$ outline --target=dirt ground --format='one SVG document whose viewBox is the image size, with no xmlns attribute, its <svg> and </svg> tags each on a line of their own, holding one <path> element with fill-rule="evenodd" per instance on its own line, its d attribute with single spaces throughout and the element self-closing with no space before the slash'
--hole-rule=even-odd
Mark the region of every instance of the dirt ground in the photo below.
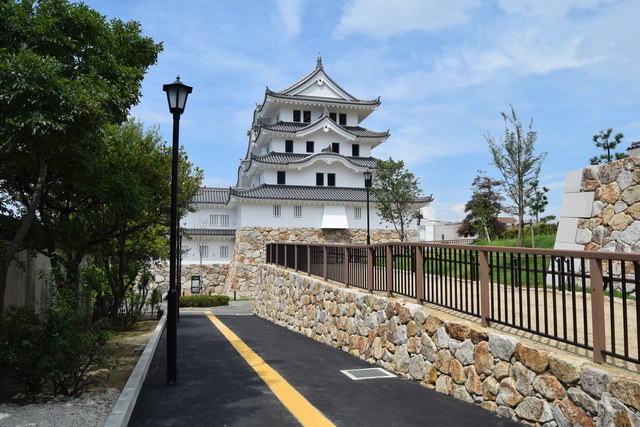
<svg viewBox="0 0 640 427">
<path fill-rule="evenodd" d="M 108 361 L 114 368 L 97 371 L 98 374 L 107 377 L 97 385 L 89 388 L 87 392 L 101 392 L 113 387 L 121 392 L 140 357 L 158 322 L 154 320 L 144 320 L 137 322 L 131 330 L 122 332 L 113 332 L 108 346 L 111 351 Z M 2 385 L 0 389 L 0 402 L 23 403 L 31 403 L 22 398 L 20 384 L 9 379 L 8 373 L 0 370 L 0 378 L 2 378 Z M 45 388 L 35 401 L 45 401 L 53 397 L 51 389 Z"/>
</svg>

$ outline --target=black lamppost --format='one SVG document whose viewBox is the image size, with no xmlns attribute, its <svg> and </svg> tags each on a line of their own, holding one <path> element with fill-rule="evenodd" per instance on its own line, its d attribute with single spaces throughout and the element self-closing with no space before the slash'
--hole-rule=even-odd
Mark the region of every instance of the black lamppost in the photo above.
<svg viewBox="0 0 640 427">
<path fill-rule="evenodd" d="M 370 212 L 369 208 L 370 194 L 370 190 L 372 183 L 372 173 L 369 169 L 363 173 L 364 177 L 364 183 L 366 190 L 367 213 L 367 245 L 370 245 Z"/>
<path fill-rule="evenodd" d="M 174 83 L 163 85 L 163 89 L 167 94 L 169 109 L 173 116 L 172 172 L 171 189 L 171 210 L 170 233 L 170 279 L 168 296 L 167 329 L 167 383 L 176 384 L 177 362 L 177 313 L 178 315 L 176 282 L 177 276 L 177 246 L 178 236 L 177 209 L 178 175 L 179 131 L 179 124 L 180 116 L 184 111 L 188 94 L 192 92 L 192 87 L 183 84 L 178 77 Z"/>
</svg>

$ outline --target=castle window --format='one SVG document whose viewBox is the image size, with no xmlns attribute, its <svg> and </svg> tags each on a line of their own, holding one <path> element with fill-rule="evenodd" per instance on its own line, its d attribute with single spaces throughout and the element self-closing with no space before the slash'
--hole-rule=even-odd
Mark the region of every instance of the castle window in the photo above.
<svg viewBox="0 0 640 427">
<path fill-rule="evenodd" d="M 280 218 L 281 216 L 281 205 L 273 205 L 273 217 L 276 218 Z"/>
<path fill-rule="evenodd" d="M 220 258 L 228 258 L 229 256 L 229 246 L 225 245 L 221 246 L 220 247 Z"/>
<path fill-rule="evenodd" d="M 324 186 L 324 174 L 322 173 L 316 173 L 316 185 L 319 186 Z"/>
<path fill-rule="evenodd" d="M 331 119 L 335 122 L 337 122 L 337 113 L 333 112 L 329 113 L 330 120 Z"/>
<path fill-rule="evenodd" d="M 339 119 L 339 124 L 342 125 L 347 125 L 347 114 L 345 113 L 340 113 L 338 117 Z"/>
<path fill-rule="evenodd" d="M 360 207 L 355 207 L 354 210 L 354 219 L 361 219 L 362 217 L 362 208 Z"/>
<path fill-rule="evenodd" d="M 286 183 L 286 172 L 284 171 L 277 171 L 277 184 L 280 185 L 285 185 Z"/>
<path fill-rule="evenodd" d="M 327 176 L 327 186 L 335 186 L 336 184 L 335 177 L 336 179 L 335 173 L 328 173 Z"/>
<path fill-rule="evenodd" d="M 223 227 L 228 227 L 229 225 L 229 215 L 227 214 L 223 214 L 225 215 L 220 215 L 220 226 Z"/>
<path fill-rule="evenodd" d="M 285 140 L 285 152 L 290 153 L 291 153 L 294 151 L 293 148 L 293 140 Z"/>
<path fill-rule="evenodd" d="M 293 110 L 293 122 L 301 122 L 301 110 Z"/>
<path fill-rule="evenodd" d="M 201 246 L 199 246 L 199 251 L 202 258 L 207 258 L 209 255 L 209 246 L 205 245 Z"/>
<path fill-rule="evenodd" d="M 352 144 L 352 156 L 357 157 L 361 156 L 360 155 L 360 145 L 358 144 Z"/>
<path fill-rule="evenodd" d="M 336 142 L 332 142 L 331 144 L 332 152 L 336 153 L 340 153 L 340 143 Z"/>
<path fill-rule="evenodd" d="M 301 218 L 302 216 L 302 206 L 297 205 L 295 206 L 294 207 L 294 217 L 297 218 Z"/>
<path fill-rule="evenodd" d="M 311 121 L 311 111 L 303 111 L 303 122 L 306 123 L 310 123 Z"/>
<path fill-rule="evenodd" d="M 313 153 L 314 151 L 314 141 L 306 141 L 306 151 L 309 153 Z"/>
<path fill-rule="evenodd" d="M 211 215 L 210 216 L 210 225 L 213 226 L 217 226 L 218 224 L 218 215 L 213 214 Z"/>
</svg>

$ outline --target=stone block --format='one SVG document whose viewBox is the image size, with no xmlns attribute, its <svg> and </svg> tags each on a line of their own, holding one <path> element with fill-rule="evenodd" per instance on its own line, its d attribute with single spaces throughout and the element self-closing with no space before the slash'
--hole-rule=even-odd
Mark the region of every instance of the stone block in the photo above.
<svg viewBox="0 0 640 427">
<path fill-rule="evenodd" d="M 603 392 L 607 390 L 607 385 L 611 378 L 610 374 L 602 370 L 587 365 L 583 367 L 580 377 L 580 385 L 582 389 L 594 397 L 599 398 Z"/>
<path fill-rule="evenodd" d="M 544 400 L 534 397 L 527 397 L 516 407 L 515 412 L 518 417 L 535 422 L 544 423 L 553 419 L 553 415 L 549 404 Z"/>
<path fill-rule="evenodd" d="M 510 407 L 516 407 L 519 403 L 523 401 L 524 397 L 520 394 L 516 388 L 514 379 L 508 377 L 503 379 L 500 383 L 498 394 L 496 398 L 496 403 L 499 405 L 506 405 Z"/>
<path fill-rule="evenodd" d="M 515 348 L 515 354 L 517 359 L 523 364 L 537 373 L 542 373 L 548 368 L 548 358 L 549 352 L 544 350 L 533 347 L 522 343 L 518 343 Z"/>
<path fill-rule="evenodd" d="M 575 361 L 556 355 L 549 355 L 549 365 L 551 373 L 559 380 L 566 384 L 571 384 L 577 382 L 580 377 L 582 369 L 582 363 Z"/>
<path fill-rule="evenodd" d="M 505 335 L 496 333 L 489 334 L 489 349 L 494 356 L 505 361 L 509 361 L 515 349 L 516 344 L 519 343 L 517 339 L 510 336 Z"/>
<path fill-rule="evenodd" d="M 591 427 L 595 427 L 596 425 L 592 418 L 583 410 L 575 405 L 567 397 L 553 407 L 552 411 L 554 418 L 560 427 L 571 427 L 576 426 Z"/>
<path fill-rule="evenodd" d="M 556 242 L 562 242 L 566 243 L 575 244 L 575 239 L 577 228 L 578 230 L 579 219 L 577 218 L 562 217 L 559 222 L 557 231 L 556 236 Z"/>
<path fill-rule="evenodd" d="M 634 380 L 623 378 L 615 378 L 608 383 L 608 391 L 623 403 L 640 411 L 640 382 Z"/>
<path fill-rule="evenodd" d="M 552 401 L 554 400 L 563 398 L 565 395 L 565 389 L 557 378 L 550 374 L 545 374 L 543 375 L 537 376 L 533 382 L 534 389 L 547 399 Z"/>
<path fill-rule="evenodd" d="M 563 201 L 560 216 L 563 217 L 571 217 L 575 218 L 580 217 L 591 217 L 592 207 L 594 199 L 594 193 L 589 192 L 575 193 L 569 193 L 565 192 L 563 196 Z"/>
<path fill-rule="evenodd" d="M 567 173 L 565 179 L 564 192 L 581 192 L 581 184 L 583 180 L 583 176 L 584 170 L 582 169 L 578 169 Z M 587 179 L 593 179 L 590 175 Z"/>
<path fill-rule="evenodd" d="M 481 373 L 487 375 L 491 375 L 495 366 L 494 361 L 494 357 L 489 351 L 489 343 L 486 341 L 482 341 L 476 345 L 474 353 L 474 363 L 476 372 Z"/>
</svg>

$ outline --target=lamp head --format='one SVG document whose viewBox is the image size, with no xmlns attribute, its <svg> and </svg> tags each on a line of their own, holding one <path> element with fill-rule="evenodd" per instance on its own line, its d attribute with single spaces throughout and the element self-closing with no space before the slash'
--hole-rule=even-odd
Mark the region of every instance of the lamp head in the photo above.
<svg viewBox="0 0 640 427">
<path fill-rule="evenodd" d="M 192 87 L 186 85 L 180 81 L 180 77 L 177 75 L 176 81 L 170 84 L 163 85 L 163 89 L 167 94 L 167 98 L 169 106 L 169 109 L 172 114 L 182 114 L 185 108 L 188 95 L 192 92 Z"/>
</svg>

